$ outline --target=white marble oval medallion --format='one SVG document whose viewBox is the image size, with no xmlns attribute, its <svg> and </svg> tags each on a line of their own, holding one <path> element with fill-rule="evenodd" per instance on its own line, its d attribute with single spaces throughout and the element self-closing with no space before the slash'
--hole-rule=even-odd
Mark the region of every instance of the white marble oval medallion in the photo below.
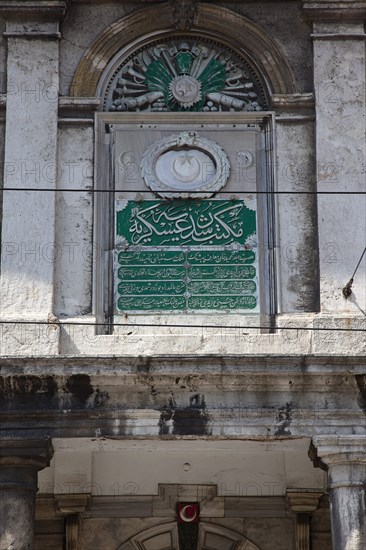
<svg viewBox="0 0 366 550">
<path fill-rule="evenodd" d="M 160 196 L 168 198 L 204 198 L 209 197 L 225 185 L 230 173 L 229 160 L 224 150 L 217 144 L 209 140 L 200 137 L 197 133 L 192 131 L 173 135 L 167 138 L 163 138 L 146 149 L 141 162 L 141 171 L 146 185 Z"/>
</svg>

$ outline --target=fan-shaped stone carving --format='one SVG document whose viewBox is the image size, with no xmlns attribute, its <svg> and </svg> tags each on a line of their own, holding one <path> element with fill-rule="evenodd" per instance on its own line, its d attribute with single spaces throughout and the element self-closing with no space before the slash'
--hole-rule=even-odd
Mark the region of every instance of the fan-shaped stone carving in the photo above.
<svg viewBox="0 0 366 550">
<path fill-rule="evenodd" d="M 112 111 L 254 111 L 266 110 L 267 106 L 264 91 L 259 79 L 250 65 L 235 52 L 227 47 L 207 39 L 184 35 L 174 39 L 167 39 L 152 44 L 134 53 L 118 67 L 109 83 L 105 99 L 105 109 Z"/>
</svg>

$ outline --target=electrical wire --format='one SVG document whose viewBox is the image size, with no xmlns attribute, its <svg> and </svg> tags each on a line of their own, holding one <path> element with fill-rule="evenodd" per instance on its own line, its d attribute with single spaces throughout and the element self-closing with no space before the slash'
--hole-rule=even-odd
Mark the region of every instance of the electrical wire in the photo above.
<svg viewBox="0 0 366 550">
<path fill-rule="evenodd" d="M 343 287 L 342 292 L 345 298 L 348 299 L 349 297 L 352 293 L 352 286 L 354 282 L 354 278 L 360 264 L 366 252 L 366 245 L 357 264 L 352 276 L 351 277 L 347 284 Z"/>
<path fill-rule="evenodd" d="M 295 194 L 304 195 L 366 195 L 366 191 L 284 191 L 272 190 L 262 191 L 254 190 L 238 191 L 219 191 L 214 193 L 217 195 L 221 195 L 226 194 L 234 196 L 239 195 L 255 194 L 260 195 L 291 195 Z M 151 194 L 154 192 L 143 189 L 126 189 L 122 190 L 110 189 L 86 189 L 70 188 L 66 189 L 44 188 L 28 188 L 2 187 L 0 191 L 37 192 L 49 192 L 68 193 L 72 192 L 79 193 L 111 193 L 115 194 L 122 193 L 138 193 Z M 202 194 L 203 191 L 189 191 L 189 194 Z M 169 191 L 170 194 L 181 194 L 183 191 Z"/>
<path fill-rule="evenodd" d="M 359 261 L 358 262 L 355 269 L 353 274 L 351 278 L 353 279 L 355 275 L 362 260 L 362 259 L 366 252 L 366 245 L 365 247 Z"/>
</svg>

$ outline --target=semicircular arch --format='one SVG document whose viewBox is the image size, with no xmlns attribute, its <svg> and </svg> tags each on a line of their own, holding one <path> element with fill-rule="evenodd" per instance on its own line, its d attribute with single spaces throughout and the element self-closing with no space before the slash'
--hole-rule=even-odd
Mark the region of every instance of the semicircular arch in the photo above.
<svg viewBox="0 0 366 550">
<path fill-rule="evenodd" d="M 198 5 L 193 27 L 190 31 L 197 33 L 201 32 L 209 36 L 242 52 L 261 76 L 267 86 L 269 94 L 291 94 L 297 92 L 294 76 L 285 55 L 277 41 L 271 37 L 256 23 L 243 16 L 226 8 L 202 3 Z M 139 47 L 157 38 L 177 33 L 174 27 L 171 11 L 168 4 L 159 7 L 158 11 L 154 8 L 147 8 L 124 17 L 107 28 L 88 50 L 79 64 L 74 76 L 71 88 L 71 95 L 81 97 L 95 96 L 102 76 L 106 74 L 107 67 L 121 51 L 126 57 Z"/>
<path fill-rule="evenodd" d="M 207 549 L 214 550 L 222 550 L 222 548 L 235 548 L 235 550 L 259 550 L 261 549 L 245 537 L 237 532 L 214 523 L 206 522 L 200 522 L 199 527 L 199 540 L 198 549 L 203 550 Z M 177 522 L 169 522 L 149 528 L 133 536 L 129 540 L 118 546 L 116 550 L 147 550 L 151 548 L 168 548 L 175 550 L 179 550 Z"/>
</svg>

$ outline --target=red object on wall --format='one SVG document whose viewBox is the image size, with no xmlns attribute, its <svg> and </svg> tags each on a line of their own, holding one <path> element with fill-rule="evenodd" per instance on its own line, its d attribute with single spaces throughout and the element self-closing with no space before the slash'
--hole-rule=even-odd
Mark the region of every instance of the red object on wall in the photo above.
<svg viewBox="0 0 366 550">
<path fill-rule="evenodd" d="M 199 503 L 177 503 L 177 519 L 178 523 L 199 523 Z"/>
</svg>

